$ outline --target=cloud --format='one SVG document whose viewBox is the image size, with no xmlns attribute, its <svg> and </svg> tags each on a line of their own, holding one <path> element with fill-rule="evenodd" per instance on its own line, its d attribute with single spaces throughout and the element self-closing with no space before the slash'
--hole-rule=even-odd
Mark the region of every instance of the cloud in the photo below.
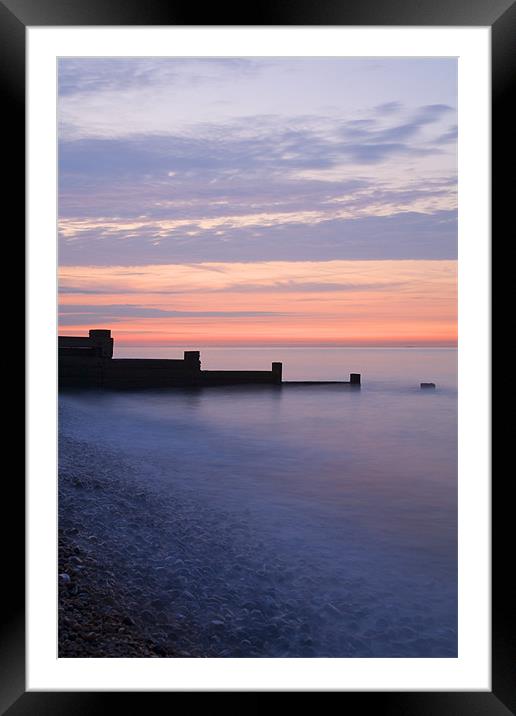
<svg viewBox="0 0 516 716">
<path fill-rule="evenodd" d="M 434 104 L 419 107 L 410 120 L 384 127 L 379 119 L 345 123 L 341 129 L 341 134 L 346 141 L 343 148 L 355 162 L 376 164 L 396 155 L 412 155 L 417 156 L 434 155 L 439 150 L 426 148 L 419 142 L 408 143 L 418 137 L 422 129 L 440 121 L 442 117 L 454 111 L 452 107 L 444 104 Z M 400 107 L 399 103 L 393 102 L 376 108 L 378 114 L 389 115 L 397 111 Z"/>
<path fill-rule="evenodd" d="M 431 104 L 420 107 L 416 115 L 417 119 L 415 120 L 422 124 L 429 124 L 435 121 L 444 115 L 448 115 L 454 112 L 454 108 L 446 104 Z"/>
<path fill-rule="evenodd" d="M 118 321 L 129 318 L 217 318 L 274 316 L 285 315 L 272 311 L 199 311 L 167 310 L 128 304 L 108 304 L 104 305 L 76 304 L 67 304 L 59 306 L 60 321 L 63 325 L 86 324 L 91 321 L 98 322 L 99 319 L 113 321 Z"/>
<path fill-rule="evenodd" d="M 86 61 L 82 58 L 59 58 L 58 63 L 59 97 L 107 92 L 111 93 L 137 89 L 144 89 L 152 85 L 159 87 L 164 86 L 220 82 L 227 76 L 242 75 L 248 77 L 266 68 L 270 63 L 259 63 L 249 58 L 211 58 L 207 61 L 200 58 L 126 58 L 122 61 L 118 58 L 90 58 Z"/>
<path fill-rule="evenodd" d="M 442 88 L 443 77 L 454 76 L 455 61 L 384 61 L 367 81 L 361 71 L 371 66 L 371 61 L 250 59 L 98 58 L 91 60 L 65 58 L 59 64 L 61 130 L 59 152 L 60 260 L 65 264 L 152 263 L 332 258 L 450 258 L 456 256 L 456 161 L 452 122 L 456 113 Z M 425 77 L 425 88 L 414 98 L 399 84 L 402 76 L 412 88 L 417 78 Z M 389 80 L 397 91 L 374 85 Z"/>
<path fill-rule="evenodd" d="M 289 261 L 347 259 L 454 259 L 457 255 L 457 213 L 454 209 L 431 213 L 405 212 L 384 216 L 362 216 L 351 219 L 337 218 L 325 219 L 323 213 L 316 221 L 293 216 L 285 217 L 261 226 L 259 221 L 245 225 L 216 224 L 213 228 L 190 224 L 167 228 L 159 223 L 149 222 L 134 230 L 113 226 L 104 227 L 95 225 L 79 230 L 69 239 L 61 238 L 60 265 L 127 265 L 216 262 Z"/>
<path fill-rule="evenodd" d="M 59 286 L 59 293 L 62 294 L 93 294 L 91 295 L 103 294 L 107 291 L 104 290 L 90 289 L 78 287 L 68 286 Z"/>
<path fill-rule="evenodd" d="M 370 292 L 400 289 L 405 284 L 398 282 L 369 282 L 358 283 L 314 282 L 286 280 L 260 283 L 232 284 L 220 288 L 203 287 L 201 293 L 311 293 Z M 168 287 L 157 289 L 106 287 L 93 290 L 65 286 L 59 288 L 59 293 L 63 295 L 74 294 L 92 295 L 135 294 L 165 295 L 188 294 L 192 292 L 192 288 L 184 286 L 179 288 Z M 90 305 L 78 307 L 74 304 L 65 304 L 60 309 L 62 313 L 91 309 Z M 192 265 L 195 269 L 203 270 L 203 264 Z M 162 315 L 170 312 L 158 310 L 157 314 Z M 266 311 L 259 314 L 266 315 Z M 117 275 L 123 275 L 119 271 Z"/>
<path fill-rule="evenodd" d="M 111 286 L 119 295 L 133 291 L 142 295 L 131 298 L 105 299 L 104 305 L 100 305 L 98 296 L 74 300 L 72 295 L 63 296 L 60 325 L 70 333 L 87 327 L 114 328 L 117 342 L 123 337 L 134 345 L 143 341 L 181 345 L 229 343 L 325 343 L 405 341 L 416 343 L 426 340 L 454 341 L 456 316 L 456 261 L 360 261 L 298 262 L 286 261 L 202 266 L 184 265 L 125 267 L 120 266 L 60 268 L 60 279 L 65 285 L 95 289 Z M 177 292 L 167 297 L 169 289 Z M 211 269 L 225 268 L 223 272 Z"/>
<path fill-rule="evenodd" d="M 311 127 L 301 120 L 290 120 L 288 127 L 280 117 L 249 116 L 227 124 L 205 123 L 192 125 L 186 133 L 136 135 L 122 138 L 86 138 L 61 141 L 59 155 L 60 171 L 67 184 L 77 178 L 92 176 L 100 180 L 122 180 L 127 177 L 180 178 L 188 173 L 209 172 L 264 172 L 276 174 L 280 171 L 334 167 L 345 161 L 376 163 L 396 154 L 423 156 L 429 151 L 419 142 L 409 143 L 425 127 L 438 123 L 442 116 L 452 112 L 452 108 L 445 105 L 421 106 L 409 121 L 396 122 L 387 126 L 377 118 L 328 123 L 322 119 Z M 166 181 L 169 187 L 178 186 L 176 181 Z"/>
<path fill-rule="evenodd" d="M 385 213 L 378 204 L 389 206 L 389 212 L 430 210 L 420 206 L 423 191 L 413 185 L 418 182 L 428 198 L 442 197 L 440 205 L 433 201 L 430 211 L 450 208 L 456 188 L 446 183 L 446 172 L 442 171 L 441 187 L 430 186 L 436 172 L 425 176 L 420 163 L 427 158 L 431 163 L 444 151 L 445 141 L 453 150 L 453 137 L 444 133 L 440 124 L 432 136 L 417 140 L 417 133 L 445 110 L 433 107 L 423 109 L 409 122 L 398 122 L 386 127 L 373 120 L 361 120 L 328 130 L 280 128 L 266 124 L 258 130 L 255 118 L 244 124 L 211 127 L 191 136 L 153 136 L 118 139 L 94 139 L 61 142 L 59 156 L 60 171 L 59 210 L 61 220 L 95 217 L 116 223 L 119 218 L 141 219 L 150 234 L 157 219 L 190 222 L 192 232 L 200 221 L 224 216 L 263 215 L 327 211 L 329 204 L 345 194 L 349 218 L 359 210 L 373 215 Z M 403 206 L 395 201 L 401 197 L 399 182 L 393 187 L 393 168 L 406 173 Z M 413 198 L 412 205 L 407 205 L 410 190 Z M 455 161 L 451 156 L 450 173 Z M 255 130 L 249 137 L 249 125 Z"/>
<path fill-rule="evenodd" d="M 458 129 L 457 125 L 454 125 L 448 129 L 448 130 L 437 137 L 432 141 L 436 144 L 456 143 L 458 135 Z"/>
<path fill-rule="evenodd" d="M 355 162 L 361 164 L 378 164 L 396 156 L 410 155 L 422 156 L 435 155 L 440 150 L 421 147 L 413 148 L 402 142 L 392 142 L 384 141 L 386 137 L 382 137 L 382 141 L 376 144 L 372 142 L 364 143 L 357 143 L 347 146 L 346 151 L 349 157 Z M 402 131 L 402 128 L 397 128 L 397 131 Z"/>
<path fill-rule="evenodd" d="M 378 105 L 374 108 L 375 112 L 380 115 L 392 114 L 398 112 L 402 109 L 402 104 L 398 101 L 392 101 Z"/>
<path fill-rule="evenodd" d="M 279 281 L 270 283 L 258 284 L 234 285 L 228 286 L 222 289 L 214 289 L 214 292 L 245 293 L 299 293 L 372 292 L 398 289 L 404 284 L 388 282 L 362 283 L 342 283 L 320 282 L 284 281 Z"/>
</svg>

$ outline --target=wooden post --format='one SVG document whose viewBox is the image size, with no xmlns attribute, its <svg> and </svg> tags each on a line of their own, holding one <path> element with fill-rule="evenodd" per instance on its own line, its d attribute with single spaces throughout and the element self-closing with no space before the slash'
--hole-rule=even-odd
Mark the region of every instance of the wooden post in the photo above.
<svg viewBox="0 0 516 716">
<path fill-rule="evenodd" d="M 282 363 L 280 362 L 273 362 L 272 365 L 272 370 L 273 380 L 275 384 L 281 384 L 282 382 Z"/>
</svg>

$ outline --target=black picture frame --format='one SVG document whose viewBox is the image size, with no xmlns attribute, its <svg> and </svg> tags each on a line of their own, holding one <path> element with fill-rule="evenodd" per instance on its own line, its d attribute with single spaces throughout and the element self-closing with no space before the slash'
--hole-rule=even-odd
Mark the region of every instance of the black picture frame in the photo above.
<svg viewBox="0 0 516 716">
<path fill-rule="evenodd" d="M 16 149 L 10 164 L 5 203 L 15 220 L 13 228 L 20 243 L 25 213 L 25 29 L 30 26 L 173 25 L 299 25 L 490 26 L 492 33 L 492 151 L 493 234 L 503 244 L 502 236 L 514 223 L 508 215 L 513 202 L 511 182 L 506 181 L 504 168 L 514 169 L 510 160 L 514 157 L 514 117 L 509 108 L 516 68 L 516 5 L 513 0 L 373 0 L 318 0 L 314 2 L 284 2 L 265 0 L 236 8 L 218 3 L 201 9 L 167 0 L 0 0 L 0 79 L 3 99 L 4 141 Z M 492 483 L 492 691 L 461 692 L 342 692 L 343 706 L 355 710 L 368 708 L 380 714 L 460 716 L 516 714 L 516 639 L 513 614 L 516 596 L 510 582 L 512 505 L 509 497 L 510 471 L 506 468 L 506 479 L 500 475 Z M 142 709 L 142 695 L 166 700 L 169 706 L 174 693 L 80 692 L 25 692 L 25 562 L 24 543 L 25 505 L 23 480 L 16 470 L 7 470 L 4 477 L 3 564 L 4 581 L 0 639 L 0 712 L 15 716 L 26 714 L 77 715 L 102 713 L 115 708 Z M 508 440 L 508 426 L 498 432 L 494 446 Z M 8 511 L 12 519 L 9 523 L 4 517 Z"/>
</svg>

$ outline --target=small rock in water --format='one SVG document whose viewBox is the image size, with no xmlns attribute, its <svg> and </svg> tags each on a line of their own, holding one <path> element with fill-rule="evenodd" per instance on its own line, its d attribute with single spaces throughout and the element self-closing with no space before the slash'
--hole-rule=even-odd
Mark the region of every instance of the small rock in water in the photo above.
<svg viewBox="0 0 516 716">
<path fill-rule="evenodd" d="M 435 389 L 436 387 L 435 383 L 427 382 L 423 382 L 420 384 L 420 388 L 423 389 Z"/>
</svg>

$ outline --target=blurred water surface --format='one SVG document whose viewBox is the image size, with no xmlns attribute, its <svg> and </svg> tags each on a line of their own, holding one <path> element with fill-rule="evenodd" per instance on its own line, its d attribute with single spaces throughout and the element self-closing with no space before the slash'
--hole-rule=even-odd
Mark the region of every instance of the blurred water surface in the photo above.
<svg viewBox="0 0 516 716">
<path fill-rule="evenodd" d="M 83 519 L 113 550 L 112 560 L 123 559 L 126 585 L 139 584 L 134 605 L 151 612 L 157 594 L 161 616 L 149 623 L 165 644 L 180 614 L 209 656 L 457 656 L 457 355 L 454 349 L 383 349 L 313 348 L 205 349 L 201 352 L 203 369 L 268 369 L 272 361 L 284 361 L 284 380 L 347 380 L 350 371 L 363 374 L 360 391 L 334 386 L 216 388 L 167 392 L 65 394 L 60 397 L 60 466 L 67 472 L 90 470 L 109 486 L 110 474 L 127 481 L 128 495 L 146 489 L 153 498 L 138 508 L 142 521 L 109 518 L 109 506 L 101 490 L 93 500 L 74 493 L 73 503 Z M 118 349 L 117 357 L 179 357 L 175 349 L 125 349 Z M 419 382 L 436 382 L 436 391 L 420 391 Z M 76 455 L 89 455 L 84 465 Z"/>
</svg>

